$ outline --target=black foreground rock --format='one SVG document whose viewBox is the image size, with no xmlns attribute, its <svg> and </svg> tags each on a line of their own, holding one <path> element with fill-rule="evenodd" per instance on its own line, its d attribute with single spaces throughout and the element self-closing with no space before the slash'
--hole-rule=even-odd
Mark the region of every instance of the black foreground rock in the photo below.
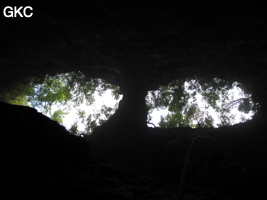
<svg viewBox="0 0 267 200">
<path fill-rule="evenodd" d="M 267 177 L 266 168 L 266 153 L 265 149 L 267 140 L 266 135 L 262 133 L 262 125 L 253 121 L 229 127 L 214 129 L 208 128 L 198 129 L 184 128 L 162 129 L 148 129 L 140 135 L 133 137 L 132 132 L 105 142 L 89 136 L 85 138 L 91 142 L 91 147 L 84 138 L 71 135 L 60 125 L 39 113 L 34 109 L 22 106 L 17 106 L 1 103 L 0 107 L 1 113 L 1 135 L 1 192 L 13 195 L 12 191 L 17 191 L 24 195 L 33 195 L 32 190 L 44 195 L 59 194 L 63 196 L 72 194 L 76 196 L 87 194 L 90 199 L 100 199 L 113 197 L 119 199 L 175 199 L 178 191 L 180 179 L 185 162 L 185 157 L 191 143 L 195 139 L 190 152 L 183 192 L 183 199 L 192 199 L 196 198 L 209 199 L 243 199 L 248 197 L 253 198 L 264 194 L 264 181 Z"/>
</svg>

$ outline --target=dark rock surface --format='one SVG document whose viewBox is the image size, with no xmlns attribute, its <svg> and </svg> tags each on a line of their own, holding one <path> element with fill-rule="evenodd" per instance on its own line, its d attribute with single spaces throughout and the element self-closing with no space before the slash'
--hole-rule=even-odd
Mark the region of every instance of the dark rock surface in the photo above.
<svg viewBox="0 0 267 200">
<path fill-rule="evenodd" d="M 28 1 L 24 3 L 34 7 L 34 18 L 4 18 L 1 14 L 0 49 L 0 96 L 20 81 L 32 76 L 40 77 L 72 71 L 81 71 L 89 78 L 102 78 L 113 84 L 120 86 L 125 97 L 125 108 L 93 135 L 85 138 L 90 142 L 90 148 L 84 139 L 71 135 L 61 126 L 31 108 L 0 103 L 0 129 L 1 183 L 1 193 L 5 192 L 12 196 L 18 190 L 29 196 L 34 191 L 38 191 L 40 196 L 44 194 L 52 195 L 49 191 L 58 191 L 61 195 L 73 192 L 77 195 L 85 193 L 91 199 L 175 199 L 178 189 L 186 154 L 195 139 L 190 152 L 183 194 L 183 199 L 256 199 L 265 192 L 266 183 L 266 130 L 267 52 L 267 18 L 264 4 L 256 1 L 237 3 L 230 1 L 180 1 L 166 0 L 159 3 L 149 3 L 145 1 L 116 0 L 111 2 L 104 0 L 63 3 L 63 5 L 41 1 Z M 144 127 L 145 112 L 142 100 L 145 92 L 167 84 L 175 78 L 190 78 L 195 76 L 210 78 L 216 77 L 231 81 L 239 81 L 252 91 L 252 99 L 261 106 L 253 120 L 247 123 L 218 129 L 193 129 L 188 128 L 166 129 L 149 129 Z M 133 94 L 137 94 L 139 108 L 133 109 Z M 1 1 L 1 9 L 8 5 L 15 6 L 13 2 Z M 128 112 L 134 112 L 134 117 Z"/>
<path fill-rule="evenodd" d="M 69 134 L 64 127 L 58 124 L 58 123 L 39 113 L 35 109 L 23 106 L 17 106 L 4 103 L 0 103 L 1 117 L 0 124 L 1 122 L 1 156 L 3 159 L 3 165 L 6 165 L 10 167 L 15 166 L 18 164 L 27 167 L 36 163 L 36 167 L 39 168 L 54 167 L 55 163 L 62 165 L 85 163 L 88 158 L 87 156 L 90 152 L 90 145 L 81 138 Z"/>
<path fill-rule="evenodd" d="M 1 195 L 17 196 L 18 194 L 22 197 L 34 197 L 38 196 L 45 197 L 60 195 L 57 197 L 71 197 L 67 195 L 77 198 L 81 198 L 87 195 L 91 199 L 107 199 L 111 198 L 122 199 L 163 199 L 175 196 L 174 188 L 163 182 L 154 180 L 127 168 L 113 164 L 99 156 L 94 155 L 90 151 L 90 145 L 83 138 L 72 135 L 66 131 L 64 127 L 46 117 L 32 108 L 0 103 L 0 126 L 1 124 L 0 139 L 1 143 L 0 148 L 1 165 L 0 169 L 1 189 Z"/>
</svg>

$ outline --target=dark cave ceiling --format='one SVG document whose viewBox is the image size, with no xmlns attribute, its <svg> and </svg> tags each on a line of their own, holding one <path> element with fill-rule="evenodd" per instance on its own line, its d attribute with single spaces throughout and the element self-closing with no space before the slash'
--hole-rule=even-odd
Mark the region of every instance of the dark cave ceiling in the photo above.
<svg viewBox="0 0 267 200">
<path fill-rule="evenodd" d="M 246 3 L 235 5 L 226 1 L 217 2 L 212 4 L 208 1 L 175 1 L 171 0 L 151 3 L 147 1 L 112 1 L 103 0 L 99 1 L 83 1 L 79 3 L 71 1 L 63 5 L 51 4 L 47 1 L 38 3 L 29 1 L 25 4 L 33 6 L 34 16 L 30 18 L 5 18 L 1 16 L 0 78 L 2 87 L 29 75 L 46 74 L 78 70 L 83 72 L 89 77 L 96 77 L 103 78 L 114 84 L 121 85 L 128 81 L 153 90 L 160 84 L 167 84 L 171 79 L 195 76 L 218 77 L 255 83 L 260 80 L 265 80 L 266 71 L 265 67 L 267 59 L 267 47 L 266 42 L 267 30 L 265 12 L 262 5 L 255 3 Z M 6 4 L 2 3 L 1 9 L 11 3 Z"/>
</svg>

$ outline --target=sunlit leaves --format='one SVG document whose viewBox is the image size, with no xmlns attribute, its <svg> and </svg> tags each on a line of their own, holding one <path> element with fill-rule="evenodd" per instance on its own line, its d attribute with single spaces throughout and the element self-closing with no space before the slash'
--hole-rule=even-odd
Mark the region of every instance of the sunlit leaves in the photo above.
<svg viewBox="0 0 267 200">
<path fill-rule="evenodd" d="M 27 99 L 27 95 L 33 92 L 34 90 L 34 86 L 31 81 L 31 78 L 27 78 L 29 79 L 19 82 L 13 84 L 1 91 L 0 97 L 0 101 L 12 104 L 19 105 L 29 106 Z"/>
<path fill-rule="evenodd" d="M 42 84 L 35 85 L 34 90 L 32 93 L 28 94 L 28 102 L 30 102 L 33 107 L 43 108 L 45 112 L 49 112 L 50 107 L 55 103 L 65 103 L 72 98 L 70 93 L 71 89 L 69 84 L 68 86 L 65 81 L 65 77 L 61 75 L 57 75 L 53 77 L 51 76 L 46 76 L 45 79 Z"/>
<path fill-rule="evenodd" d="M 67 112 L 65 112 L 62 110 L 58 110 L 54 112 L 53 113 L 50 118 L 53 120 L 57 121 L 58 123 L 63 124 L 63 116 L 67 114 Z"/>
<path fill-rule="evenodd" d="M 66 105 L 70 101 L 73 103 L 72 106 L 77 107 L 86 101 L 87 105 L 93 104 L 95 100 L 93 95 L 96 91 L 101 96 L 105 90 L 110 89 L 115 89 L 117 87 L 107 83 L 103 80 L 95 78 L 87 79 L 85 75 L 80 72 L 68 72 L 70 73 L 59 74 L 52 76 L 47 75 L 42 82 L 42 83 L 34 85 L 34 90 L 27 94 L 27 100 L 33 107 L 38 108 L 42 110 L 47 113 L 48 113 L 52 105 L 59 103 L 62 105 Z M 118 98 L 118 92 L 116 89 L 113 93 L 116 98 Z"/>
<path fill-rule="evenodd" d="M 245 113 L 248 113 L 255 108 L 253 108 L 253 103 L 251 98 L 244 98 L 246 99 L 242 99 L 242 100 L 238 107 L 239 110 Z"/>
<path fill-rule="evenodd" d="M 216 78 L 208 80 L 203 78 L 195 77 L 194 79 L 174 80 L 169 85 L 160 87 L 159 90 L 150 92 L 147 98 L 147 103 L 150 109 L 149 114 L 152 113 L 151 109 L 168 109 L 169 113 L 165 116 L 162 116 L 158 126 L 163 127 L 182 127 L 186 126 L 197 127 L 202 127 L 225 126 L 234 124 L 237 116 L 231 112 L 238 108 L 239 111 L 245 114 L 254 113 L 256 110 L 250 94 L 241 89 L 242 84 L 235 82 L 232 83 L 228 81 Z M 243 115 L 239 121 L 245 121 L 245 116 Z M 239 91 L 238 95 L 234 94 L 232 90 Z"/>
<path fill-rule="evenodd" d="M 102 105 L 101 109 L 96 112 L 88 114 L 83 110 L 78 109 L 77 111 L 78 119 L 79 123 L 85 127 L 84 131 L 81 133 L 85 134 L 88 134 L 94 131 L 93 130 L 93 129 L 101 125 L 110 117 L 114 114 L 116 108 L 109 107 L 105 105 Z M 76 128 L 77 124 L 75 123 L 71 129 L 72 129 Z M 79 134 L 81 134 L 80 132 Z"/>
<path fill-rule="evenodd" d="M 28 102 L 30 102 L 33 107 L 37 107 L 44 108 L 46 112 L 53 104 L 58 103 L 65 104 L 69 101 L 72 101 L 76 107 L 83 103 L 85 100 L 88 105 L 91 105 L 95 100 L 93 94 L 96 92 L 101 96 L 105 90 L 109 89 L 113 89 L 117 87 L 107 83 L 103 80 L 95 78 L 87 79 L 85 75 L 80 72 L 70 72 L 68 73 L 60 74 L 53 76 L 46 76 L 43 82 L 34 86 L 34 91 L 28 95 Z M 114 96 L 118 97 L 118 91 L 114 91 Z"/>
<path fill-rule="evenodd" d="M 9 103 L 21 105 L 27 105 L 35 108 L 52 119 L 64 125 L 64 119 L 70 110 L 75 109 L 77 110 L 77 119 L 73 119 L 72 124 L 69 129 L 73 134 L 91 133 L 94 127 L 101 125 L 105 121 L 115 112 L 116 107 L 102 106 L 100 110 L 96 110 L 95 113 L 88 114 L 85 110 L 78 109 L 81 105 L 92 106 L 95 102 L 96 95 L 101 96 L 108 90 L 110 91 L 114 99 L 119 100 L 120 96 L 119 91 L 119 87 L 108 83 L 105 80 L 97 78 L 87 78 L 83 73 L 79 72 L 71 72 L 53 75 L 47 75 L 43 77 L 31 77 L 7 89 L 6 93 L 2 92 L 0 95 L 0 100 Z M 81 124 L 85 127 L 84 131 L 79 130 Z"/>
<path fill-rule="evenodd" d="M 73 134 L 74 135 L 80 135 L 81 134 L 78 127 L 78 121 L 75 121 L 71 126 L 69 129 L 69 132 Z"/>
</svg>

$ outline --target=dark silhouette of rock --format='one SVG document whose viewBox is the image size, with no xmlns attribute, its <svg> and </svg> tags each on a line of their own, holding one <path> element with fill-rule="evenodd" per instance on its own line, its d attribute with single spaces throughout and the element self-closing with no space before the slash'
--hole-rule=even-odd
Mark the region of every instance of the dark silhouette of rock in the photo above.
<svg viewBox="0 0 267 200">
<path fill-rule="evenodd" d="M 62 126 L 32 108 L 23 106 L 12 105 L 0 102 L 0 118 L 1 130 L 0 134 L 1 140 L 1 160 L 2 166 L 13 167 L 24 167 L 22 168 L 33 167 L 41 168 L 50 167 L 59 167 L 65 165 L 85 164 L 89 160 L 90 146 L 83 138 L 72 135 Z"/>
</svg>

